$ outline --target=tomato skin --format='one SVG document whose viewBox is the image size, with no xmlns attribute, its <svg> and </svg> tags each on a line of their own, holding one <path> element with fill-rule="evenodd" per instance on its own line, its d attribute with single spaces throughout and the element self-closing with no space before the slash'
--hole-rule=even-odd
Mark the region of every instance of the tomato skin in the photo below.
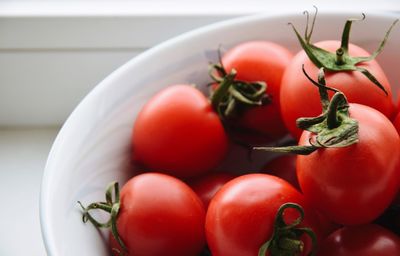
<svg viewBox="0 0 400 256">
<path fill-rule="evenodd" d="M 320 246 L 320 249 L 317 255 L 320 256 L 379 256 L 400 255 L 400 238 L 385 228 L 372 224 L 358 226 L 346 227 L 339 229 L 331 234 Z"/>
<path fill-rule="evenodd" d="M 218 165 L 225 155 L 228 147 L 228 140 L 221 122 L 218 116 L 213 110 L 207 98 L 198 90 L 191 86 L 185 85 L 175 85 L 164 89 L 151 98 L 142 109 L 137 118 L 134 125 L 132 138 L 134 159 L 148 168 L 153 171 L 160 171 L 180 178 L 187 177 L 193 177 L 209 171 Z"/>
<path fill-rule="evenodd" d="M 290 155 L 285 155 L 279 156 L 273 159 L 269 162 L 263 167 L 262 168 L 263 172 L 269 173 L 269 174 L 277 176 L 287 181 L 293 186 L 297 189 L 299 189 L 300 188 L 298 182 L 296 172 L 296 163 L 297 155 L 292 154 Z"/>
<path fill-rule="evenodd" d="M 393 119 L 393 124 L 399 134 L 400 134 L 400 112 L 398 113 L 397 114 L 394 120 Z"/>
<path fill-rule="evenodd" d="M 206 234 L 208 245 L 213 256 L 251 256 L 258 255 L 258 250 L 272 235 L 274 222 L 277 211 L 282 204 L 289 202 L 297 203 L 304 207 L 305 213 L 305 221 L 304 226 L 308 226 L 312 221 L 315 216 L 305 203 L 302 195 L 287 182 L 277 177 L 266 174 L 248 174 L 237 177 L 225 184 L 217 193 L 211 201 L 206 216 Z M 288 209 L 285 213 L 285 221 L 289 223 L 299 216 L 297 212 Z"/>
<path fill-rule="evenodd" d="M 264 106 L 251 108 L 244 113 L 238 121 L 238 126 L 257 132 L 270 139 L 276 139 L 281 137 L 287 133 L 285 126 L 281 117 L 279 100 L 281 80 L 285 69 L 290 62 L 293 56 L 291 52 L 282 46 L 272 42 L 266 41 L 250 41 L 239 44 L 228 51 L 223 55 L 222 62 L 228 74 L 234 68 L 237 72 L 236 79 L 249 82 L 262 81 L 266 82 L 267 86 L 266 93 L 272 97 L 272 102 Z"/>
<path fill-rule="evenodd" d="M 282 79 L 282 83 L 280 97 L 282 117 L 287 128 L 294 137 L 299 139 L 302 132 L 296 125 L 296 120 L 301 117 L 309 117 L 318 116 L 322 111 L 318 90 L 304 75 L 302 69 L 303 64 L 306 71 L 311 77 L 317 81 L 318 68 L 310 61 L 303 49 L 294 56 L 291 63 L 286 69 Z M 378 110 L 390 119 L 394 113 L 395 107 L 392 98 L 392 93 L 390 85 L 386 76 L 377 61 L 374 60 L 357 65 L 369 70 L 384 87 L 388 93 L 388 96 L 372 82 L 361 73 L 356 71 L 340 72 L 325 72 L 325 77 L 327 86 L 335 88 L 343 92 L 350 103 L 357 103 L 369 106 Z M 334 52 L 340 47 L 340 41 L 321 41 L 315 45 L 329 51 Z M 370 54 L 363 49 L 353 44 L 349 44 L 349 53 L 353 56 L 369 56 Z"/>
<path fill-rule="evenodd" d="M 399 136 L 392 124 L 383 114 L 369 107 L 357 104 L 350 104 L 349 112 L 351 117 L 359 121 L 359 142 L 350 146 L 339 148 L 322 148 L 306 156 L 299 155 L 297 159 L 297 174 L 300 186 L 305 196 L 313 206 L 334 222 L 346 225 L 358 225 L 370 222 L 379 216 L 389 205 L 399 188 L 400 175 L 398 165 L 400 150 L 400 141 Z M 309 141 L 314 135 L 305 130 L 302 135 L 299 142 L 300 145 L 309 145 Z"/>
<path fill-rule="evenodd" d="M 203 203 L 205 207 L 206 210 L 211 200 L 224 184 L 236 177 L 235 175 L 227 173 L 211 173 L 194 181 L 190 183 L 190 186 L 199 197 Z"/>
<path fill-rule="evenodd" d="M 165 255 L 188 256 L 198 256 L 205 244 L 204 229 L 205 211 L 201 201 L 193 191 L 183 182 L 171 176 L 159 173 L 146 173 L 134 177 L 127 182 L 123 187 L 121 191 L 121 207 L 118 215 L 117 224 L 118 231 L 121 237 L 128 249 L 131 256 L 154 256 Z"/>
</svg>

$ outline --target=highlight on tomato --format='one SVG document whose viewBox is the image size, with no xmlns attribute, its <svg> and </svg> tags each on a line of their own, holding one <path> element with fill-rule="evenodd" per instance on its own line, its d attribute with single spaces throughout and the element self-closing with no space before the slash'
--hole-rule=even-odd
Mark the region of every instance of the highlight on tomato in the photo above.
<svg viewBox="0 0 400 256">
<path fill-rule="evenodd" d="M 313 118 L 301 118 L 297 120 L 297 125 L 305 130 L 302 134 L 298 146 L 278 148 L 259 148 L 279 152 L 289 152 L 299 154 L 297 158 L 297 175 L 302 192 L 309 202 L 319 211 L 334 222 L 345 225 L 357 225 L 369 223 L 378 217 L 390 205 L 398 190 L 400 183 L 400 169 L 398 168 L 400 151 L 400 142 L 399 135 L 389 119 L 380 112 L 368 106 L 353 103 L 349 103 L 344 94 L 336 89 L 326 86 L 323 69 L 321 69 L 318 76 L 318 82 L 314 81 L 304 72 L 311 82 L 318 87 L 323 110 L 322 114 Z M 330 100 L 328 96 L 328 90 L 335 93 Z"/>
<path fill-rule="evenodd" d="M 132 134 L 133 154 L 133 159 L 152 171 L 162 172 L 174 176 L 181 178 L 185 178 L 194 177 L 205 173 L 218 166 L 225 156 L 227 152 L 228 144 L 228 139 L 223 126 L 218 115 L 214 111 L 208 99 L 197 89 L 189 85 L 175 85 L 163 89 L 150 99 L 141 110 L 135 121 Z"/>
<path fill-rule="evenodd" d="M 195 256 L 199 255 L 205 244 L 205 236 L 204 232 L 205 214 L 204 206 L 194 191 L 190 187 L 180 180 L 171 176 L 159 173 L 144 173 L 131 178 L 122 188 L 120 193 L 118 183 L 114 182 L 109 185 L 106 191 L 106 201 L 92 203 L 85 207 L 81 204 L 84 222 L 89 221 L 97 227 L 110 229 L 113 236 L 110 242 L 112 254 L 117 255 L 153 256 L 165 255 L 180 255 Z M 97 222 L 91 212 L 95 210 L 101 210 L 110 214 L 110 219 L 104 223 Z"/>
<path fill-rule="evenodd" d="M 226 52 L 220 59 L 220 63 L 212 65 L 210 73 L 213 80 L 211 99 L 212 104 L 229 128 L 232 134 L 242 140 L 252 143 L 260 140 L 265 141 L 277 140 L 287 133 L 280 114 L 280 93 L 281 81 L 284 70 L 292 58 L 292 53 L 284 47 L 276 43 L 268 41 L 249 41 L 237 45 Z"/>
<path fill-rule="evenodd" d="M 228 182 L 219 190 L 211 201 L 206 216 L 206 236 L 211 255 L 216 256 L 252 256 L 257 255 L 261 256 L 270 255 L 306 255 L 313 250 L 319 232 L 314 212 L 307 204 L 303 196 L 287 182 L 280 178 L 266 174 L 247 174 L 238 177 Z"/>
<path fill-rule="evenodd" d="M 358 19 L 350 19 L 346 21 L 343 32 L 341 41 L 335 40 L 322 41 L 312 44 L 311 39 L 317 14 L 316 10 L 310 29 L 309 26 L 309 15 L 307 11 L 307 24 L 303 38 L 292 24 L 295 33 L 303 49 L 296 54 L 286 69 L 283 75 L 280 96 L 282 117 L 287 128 L 296 139 L 299 139 L 302 132 L 296 125 L 296 119 L 303 117 L 311 117 L 320 114 L 322 109 L 319 102 L 318 92 L 309 86 L 309 82 L 307 78 L 302 75 L 302 64 L 315 80 L 318 69 L 324 68 L 326 72 L 326 80 L 329 86 L 343 92 L 350 103 L 357 103 L 369 106 L 378 110 L 390 119 L 394 113 L 395 109 L 395 105 L 392 98 L 391 86 L 385 73 L 378 62 L 374 58 L 382 51 L 390 32 L 397 20 L 392 24 L 378 48 L 372 55 L 361 47 L 351 43 L 349 39 L 350 30 L 352 25 Z M 366 17 L 364 14 L 362 20 Z"/>
</svg>

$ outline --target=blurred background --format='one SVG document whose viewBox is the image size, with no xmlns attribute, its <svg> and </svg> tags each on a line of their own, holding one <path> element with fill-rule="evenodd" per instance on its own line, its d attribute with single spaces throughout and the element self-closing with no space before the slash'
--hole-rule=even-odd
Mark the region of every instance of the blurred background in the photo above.
<svg viewBox="0 0 400 256">
<path fill-rule="evenodd" d="M 170 38 L 190 30 L 219 21 L 241 16 L 262 13 L 273 15 L 286 12 L 301 14 L 303 10 L 312 10 L 316 4 L 321 12 L 344 11 L 366 12 L 375 11 L 400 13 L 400 0 L 359 0 L 347 1 L 341 0 L 331 1 L 283 0 L 279 1 L 263 0 L 250 0 L 244 1 L 230 0 L 210 1 L 158 0 L 134 1 L 91 0 L 71 1 L 63 0 L 45 1 L 31 0 L 27 1 L 13 0 L 2 0 L 0 4 L 0 193 L 3 198 L 3 206 L 0 216 L 3 226 L 0 235 L 0 255 L 47 255 L 41 240 L 38 206 L 41 180 L 47 155 L 58 131 L 68 116 L 91 89 L 115 69 L 147 49 Z"/>
</svg>

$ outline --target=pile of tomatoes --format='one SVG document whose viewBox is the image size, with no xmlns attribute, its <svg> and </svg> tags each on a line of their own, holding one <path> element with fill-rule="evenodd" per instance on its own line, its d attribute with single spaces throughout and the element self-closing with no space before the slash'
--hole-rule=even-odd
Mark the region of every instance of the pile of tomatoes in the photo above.
<svg viewBox="0 0 400 256">
<path fill-rule="evenodd" d="M 132 134 L 133 158 L 144 169 L 143 173 L 134 176 L 119 190 L 118 183 L 111 184 L 106 194 L 106 201 L 83 207 L 84 220 L 99 226 L 111 228 L 110 247 L 113 255 L 147 256 L 191 256 L 208 255 L 219 256 L 312 255 L 400 255 L 399 223 L 400 219 L 399 205 L 396 199 L 400 183 L 400 115 L 392 98 L 392 89 L 383 69 L 373 58 L 356 59 L 351 56 L 370 56 L 362 47 L 349 43 L 345 33 L 343 41 L 326 41 L 310 44 L 311 32 L 302 37 L 294 29 L 304 49 L 295 55 L 279 44 L 267 41 L 250 41 L 239 44 L 222 54 L 220 62 L 210 66 L 210 94 L 206 95 L 194 86 L 187 84 L 170 85 L 156 94 L 145 104 L 135 121 Z M 265 153 L 276 157 L 259 170 L 245 170 L 241 173 L 218 169 L 222 162 L 236 159 L 225 159 L 233 143 L 252 149 L 256 146 L 269 145 L 265 150 L 296 153 L 288 154 Z M 95 208 L 110 212 L 112 218 L 106 223 L 98 223 L 89 212 Z M 319 60 L 321 52 L 328 58 L 335 58 L 331 66 Z M 284 141 L 287 147 L 273 147 Z M 384 217 L 389 212 L 393 215 L 390 220 Z M 352 25 L 347 20 L 345 29 Z"/>
</svg>

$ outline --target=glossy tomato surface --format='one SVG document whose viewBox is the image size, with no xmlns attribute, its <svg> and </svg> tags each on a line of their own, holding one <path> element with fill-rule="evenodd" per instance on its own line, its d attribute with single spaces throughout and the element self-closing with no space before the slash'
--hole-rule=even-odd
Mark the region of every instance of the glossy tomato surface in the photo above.
<svg viewBox="0 0 400 256">
<path fill-rule="evenodd" d="M 290 64 L 286 69 L 282 79 L 282 84 L 280 98 L 282 117 L 287 128 L 294 137 L 298 139 L 302 132 L 296 125 L 296 120 L 301 117 L 313 117 L 321 114 L 322 110 L 318 90 L 304 75 L 302 69 L 303 64 L 306 71 L 314 80 L 317 80 L 318 69 L 309 59 L 305 52 L 302 50 L 294 56 Z M 384 72 L 376 60 L 357 65 L 369 70 L 384 87 L 388 93 L 387 95 L 366 77 L 361 73 L 356 71 L 336 72 L 326 72 L 325 75 L 327 86 L 335 88 L 343 92 L 350 103 L 357 103 L 369 106 L 378 110 L 390 119 L 394 113 L 395 107 L 392 98 L 392 91 L 388 80 Z M 329 51 L 334 52 L 340 47 L 340 41 L 323 41 L 315 44 L 320 47 Z M 349 44 L 349 54 L 352 56 L 369 56 L 370 54 L 363 49 L 353 44 Z"/>
<path fill-rule="evenodd" d="M 118 231 L 129 251 L 129 256 L 156 256 L 165 255 L 188 256 L 198 256 L 205 244 L 204 229 L 205 211 L 202 203 L 196 194 L 183 182 L 173 177 L 164 174 L 156 173 L 146 173 L 134 177 L 127 182 L 123 187 L 121 191 L 121 206 L 117 221 L 117 225 Z"/>
<path fill-rule="evenodd" d="M 320 249 L 317 255 L 320 256 L 391 256 L 400 255 L 400 238 L 385 228 L 372 224 L 352 227 L 346 227 L 339 229 L 333 233 L 320 245 Z"/>
<path fill-rule="evenodd" d="M 198 90 L 192 86 L 184 85 L 175 85 L 164 89 L 151 98 L 139 113 L 134 125 L 132 138 L 134 159 L 148 168 L 153 171 L 162 172 L 179 177 L 193 177 L 209 171 L 220 163 L 226 154 L 228 142 L 223 126 L 218 116 L 213 110 L 207 98 Z"/>
<path fill-rule="evenodd" d="M 273 231 L 274 222 L 277 211 L 282 204 L 289 202 L 300 204 L 305 210 L 305 218 L 304 226 L 310 226 L 314 228 L 311 223 L 315 220 L 315 216 L 311 209 L 306 205 L 304 198 L 300 193 L 284 180 L 274 176 L 266 174 L 247 174 L 236 178 L 228 182 L 220 189 L 212 200 L 209 206 L 206 217 L 206 234 L 208 245 L 213 256 L 252 256 L 257 255 L 260 248 L 266 241 L 270 239 Z M 284 216 L 285 222 L 290 223 L 299 216 L 297 212 L 292 209 L 287 209 Z"/>
<path fill-rule="evenodd" d="M 398 165 L 400 150 L 399 135 L 389 120 L 381 113 L 369 107 L 357 104 L 350 104 L 350 116 L 359 122 L 359 142 L 350 146 L 339 148 L 321 148 L 307 156 L 297 156 L 297 173 L 300 186 L 305 196 L 313 205 L 332 221 L 346 225 L 356 225 L 370 222 L 379 216 L 389 205 L 398 190 L 400 175 Z M 304 131 L 298 144 L 308 146 L 314 135 L 309 132 Z"/>
<path fill-rule="evenodd" d="M 248 82 L 252 82 L 261 81 L 267 83 L 267 88 L 266 92 L 271 98 L 271 102 L 264 106 L 251 108 L 244 113 L 238 121 L 237 125 L 269 137 L 269 139 L 276 139 L 286 134 L 286 130 L 280 112 L 280 92 L 281 80 L 285 69 L 292 59 L 292 53 L 287 49 L 276 43 L 265 41 L 248 41 L 240 44 L 227 51 L 223 56 L 222 62 L 228 74 L 234 68 L 237 72 L 236 79 Z"/>
</svg>

